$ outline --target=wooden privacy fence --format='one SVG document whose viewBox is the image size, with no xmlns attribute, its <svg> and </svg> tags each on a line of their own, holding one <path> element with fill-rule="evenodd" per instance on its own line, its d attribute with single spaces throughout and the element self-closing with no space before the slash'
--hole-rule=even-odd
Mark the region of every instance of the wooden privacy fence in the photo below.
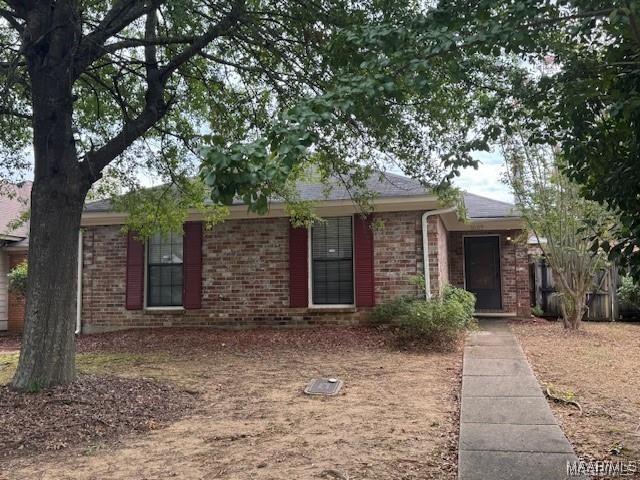
<svg viewBox="0 0 640 480">
<path fill-rule="evenodd" d="M 640 313 L 638 309 L 620 302 L 617 296 L 617 290 L 620 283 L 620 276 L 617 268 L 613 266 L 598 273 L 594 281 L 593 288 L 587 295 L 586 301 L 588 309 L 585 319 L 597 321 L 611 321 L 623 318 L 640 318 Z M 531 302 L 532 306 L 539 305 L 542 309 L 545 316 L 557 317 L 561 316 L 560 300 L 556 293 L 552 270 L 544 259 L 537 258 L 530 262 L 530 268 Z"/>
</svg>

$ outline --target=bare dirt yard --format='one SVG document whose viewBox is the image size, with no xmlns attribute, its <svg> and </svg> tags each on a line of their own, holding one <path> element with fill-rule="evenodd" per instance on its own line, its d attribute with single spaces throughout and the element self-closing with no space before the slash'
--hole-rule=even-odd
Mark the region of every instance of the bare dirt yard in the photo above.
<svg viewBox="0 0 640 480">
<path fill-rule="evenodd" d="M 81 337 L 78 346 L 78 369 L 89 382 L 114 375 L 127 380 L 142 379 L 179 395 L 191 394 L 180 419 L 163 418 L 148 428 L 115 433 L 101 437 L 88 435 L 55 448 L 48 448 L 45 440 L 34 442 L 0 460 L 0 479 L 283 479 L 381 479 L 455 479 L 458 402 L 461 367 L 461 349 L 449 352 L 411 352 L 398 349 L 387 333 L 371 329 L 320 329 L 308 330 L 259 330 L 247 332 L 219 332 L 208 330 L 169 330 L 135 331 Z M 340 394 L 334 397 L 310 397 L 301 392 L 312 377 L 338 377 L 346 383 Z M 0 339 L 0 383 L 8 383 L 17 360 L 15 339 Z M 94 424 L 86 413 L 77 418 L 85 430 Z M 73 416 L 74 406 L 66 405 L 63 415 Z M 73 429 L 73 421 L 66 417 L 59 422 Z M 0 438 L 7 435 L 0 415 Z M 10 404 L 0 407 L 6 411 L 14 407 Z M 150 398 L 158 394 L 152 388 Z M 98 422 L 94 428 L 106 428 Z"/>
<path fill-rule="evenodd" d="M 640 462 L 640 323 L 584 323 L 582 330 L 576 333 L 565 332 L 560 323 L 539 320 L 535 322 L 512 323 L 513 327 L 535 371 L 539 381 L 575 398 L 584 410 L 581 416 L 576 406 L 552 402 L 552 407 L 556 416 L 561 422 L 563 430 L 573 444 L 579 456 L 596 460 L 629 461 Z"/>
</svg>

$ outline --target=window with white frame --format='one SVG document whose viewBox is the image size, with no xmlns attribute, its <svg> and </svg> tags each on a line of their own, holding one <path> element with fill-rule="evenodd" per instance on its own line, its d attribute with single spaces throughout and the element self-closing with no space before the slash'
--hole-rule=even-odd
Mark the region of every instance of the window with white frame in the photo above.
<svg viewBox="0 0 640 480">
<path fill-rule="evenodd" d="M 183 302 L 182 296 L 183 290 L 183 234 L 156 234 L 148 240 L 147 263 L 147 307 L 165 307 L 182 306 Z"/>
<path fill-rule="evenodd" d="M 311 276 L 312 304 L 317 305 L 352 305 L 354 301 L 353 260 L 353 240 L 352 217 L 335 217 L 327 218 L 322 222 L 315 223 L 311 229 Z"/>
</svg>

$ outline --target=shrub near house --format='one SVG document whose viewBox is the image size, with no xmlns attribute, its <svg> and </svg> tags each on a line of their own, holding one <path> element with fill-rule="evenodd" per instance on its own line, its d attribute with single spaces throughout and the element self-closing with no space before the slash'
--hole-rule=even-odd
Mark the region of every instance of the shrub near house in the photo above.
<svg viewBox="0 0 640 480">
<path fill-rule="evenodd" d="M 474 325 L 475 296 L 466 290 L 446 285 L 441 295 L 427 300 L 405 296 L 397 298 L 389 302 L 376 307 L 372 313 L 372 318 L 376 321 L 382 323 L 391 323 L 397 325 L 400 338 L 406 340 L 417 340 L 428 344 L 451 345 L 461 334 Z"/>
<path fill-rule="evenodd" d="M 28 265 L 26 261 L 25 261 L 11 269 L 8 275 L 8 286 L 9 292 L 24 298 L 26 293 L 28 272 Z"/>
</svg>

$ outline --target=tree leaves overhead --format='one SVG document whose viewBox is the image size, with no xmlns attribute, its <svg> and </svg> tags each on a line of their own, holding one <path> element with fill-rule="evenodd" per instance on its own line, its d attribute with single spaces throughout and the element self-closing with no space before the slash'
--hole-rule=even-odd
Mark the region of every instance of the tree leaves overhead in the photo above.
<svg viewBox="0 0 640 480">
<path fill-rule="evenodd" d="M 169 184 L 186 184 L 204 158 L 202 173 L 216 203 L 228 203 L 232 197 L 242 196 L 255 211 L 265 211 L 265 197 L 284 192 L 296 165 L 313 163 L 320 170 L 337 174 L 350 184 L 361 177 L 356 170 L 395 165 L 432 188 L 446 187 L 461 167 L 475 164 L 468 152 L 487 146 L 485 131 L 473 128 L 482 102 L 472 93 L 473 83 L 486 74 L 491 62 L 461 48 L 468 41 L 448 25 L 453 20 L 438 10 L 413 1 L 383 2 L 320 1 L 302 2 L 180 0 L 168 2 L 154 1 L 78 2 L 76 27 L 81 35 L 75 50 L 73 93 L 73 129 L 78 157 L 98 179 L 106 167 L 126 181 L 126 188 L 139 188 L 138 179 L 150 173 Z M 21 55 L 43 40 L 29 40 L 20 47 L 20 35 L 5 17 L 0 26 L 7 47 L 0 50 L 3 80 L 12 86 L 4 104 L 24 116 L 0 116 L 7 126 L 0 135 L 2 144 L 16 151 L 15 141 L 27 147 L 30 110 L 29 70 Z M 16 22 L 24 29 L 21 9 L 14 9 Z"/>
<path fill-rule="evenodd" d="M 531 143 L 555 145 L 562 150 L 564 174 L 582 185 L 581 192 L 586 198 L 605 204 L 619 215 L 620 220 L 615 230 L 616 243 L 606 246 L 611 258 L 628 267 L 640 279 L 640 255 L 636 247 L 640 236 L 640 173 L 639 165 L 640 77 L 640 2 L 609 3 L 580 0 L 548 4 L 549 18 L 544 21 L 530 21 L 540 33 L 535 42 L 523 41 L 527 50 L 533 52 L 528 65 L 519 68 L 520 81 L 511 83 L 510 91 L 514 100 L 513 107 L 497 111 L 496 117 L 506 123 L 523 121 L 532 133 Z"/>
<path fill-rule="evenodd" d="M 636 277 L 640 278 L 640 251 L 637 247 L 640 236 L 640 161 L 638 144 L 640 104 L 640 1 L 604 2 L 585 0 L 556 1 L 538 0 L 513 0 L 504 2 L 444 0 L 438 3 L 438 12 L 450 18 L 449 28 L 459 34 L 468 56 L 477 60 L 479 54 L 485 55 L 495 66 L 495 72 L 481 77 L 482 85 L 475 84 L 474 92 L 483 104 L 476 128 L 482 128 L 494 142 L 503 134 L 510 135 L 522 127 L 528 132 L 527 140 L 533 149 L 537 144 L 561 148 L 564 173 L 582 185 L 581 193 L 588 198 L 607 205 L 618 213 L 621 221 L 616 233 L 617 241 L 610 251 L 612 257 L 629 266 Z M 484 61 L 480 67 L 472 68 L 472 72 L 487 71 Z"/>
<path fill-rule="evenodd" d="M 393 164 L 430 187 L 446 187 L 462 167 L 476 164 L 468 153 L 489 148 L 504 132 L 511 133 L 514 125 L 525 126 L 532 142 L 562 145 L 568 175 L 586 185 L 585 194 L 625 211 L 622 217 L 630 238 L 640 234 L 633 211 L 638 211 L 637 170 L 638 52 L 637 1 L 616 5 L 590 1 L 513 0 L 508 2 L 443 0 L 434 4 L 411 1 L 238 1 L 186 0 L 145 2 L 133 1 L 76 2 L 78 39 L 73 70 L 73 124 L 78 157 L 98 179 L 106 167 L 129 188 L 140 188 L 139 179 L 152 174 L 170 185 L 186 185 L 204 160 L 201 172 L 215 203 L 226 203 L 242 197 L 254 211 L 264 212 L 268 196 L 279 195 L 293 202 L 290 176 L 302 174 L 301 164 L 335 175 L 356 189 L 359 170 Z M 4 94 L 0 100 L 0 146 L 5 159 L 1 173 L 14 178 L 29 165 L 22 154 L 30 142 L 31 90 L 27 53 L 45 44 L 48 38 L 31 38 L 20 4 L 9 1 L 0 21 L 0 78 Z"/>
</svg>

